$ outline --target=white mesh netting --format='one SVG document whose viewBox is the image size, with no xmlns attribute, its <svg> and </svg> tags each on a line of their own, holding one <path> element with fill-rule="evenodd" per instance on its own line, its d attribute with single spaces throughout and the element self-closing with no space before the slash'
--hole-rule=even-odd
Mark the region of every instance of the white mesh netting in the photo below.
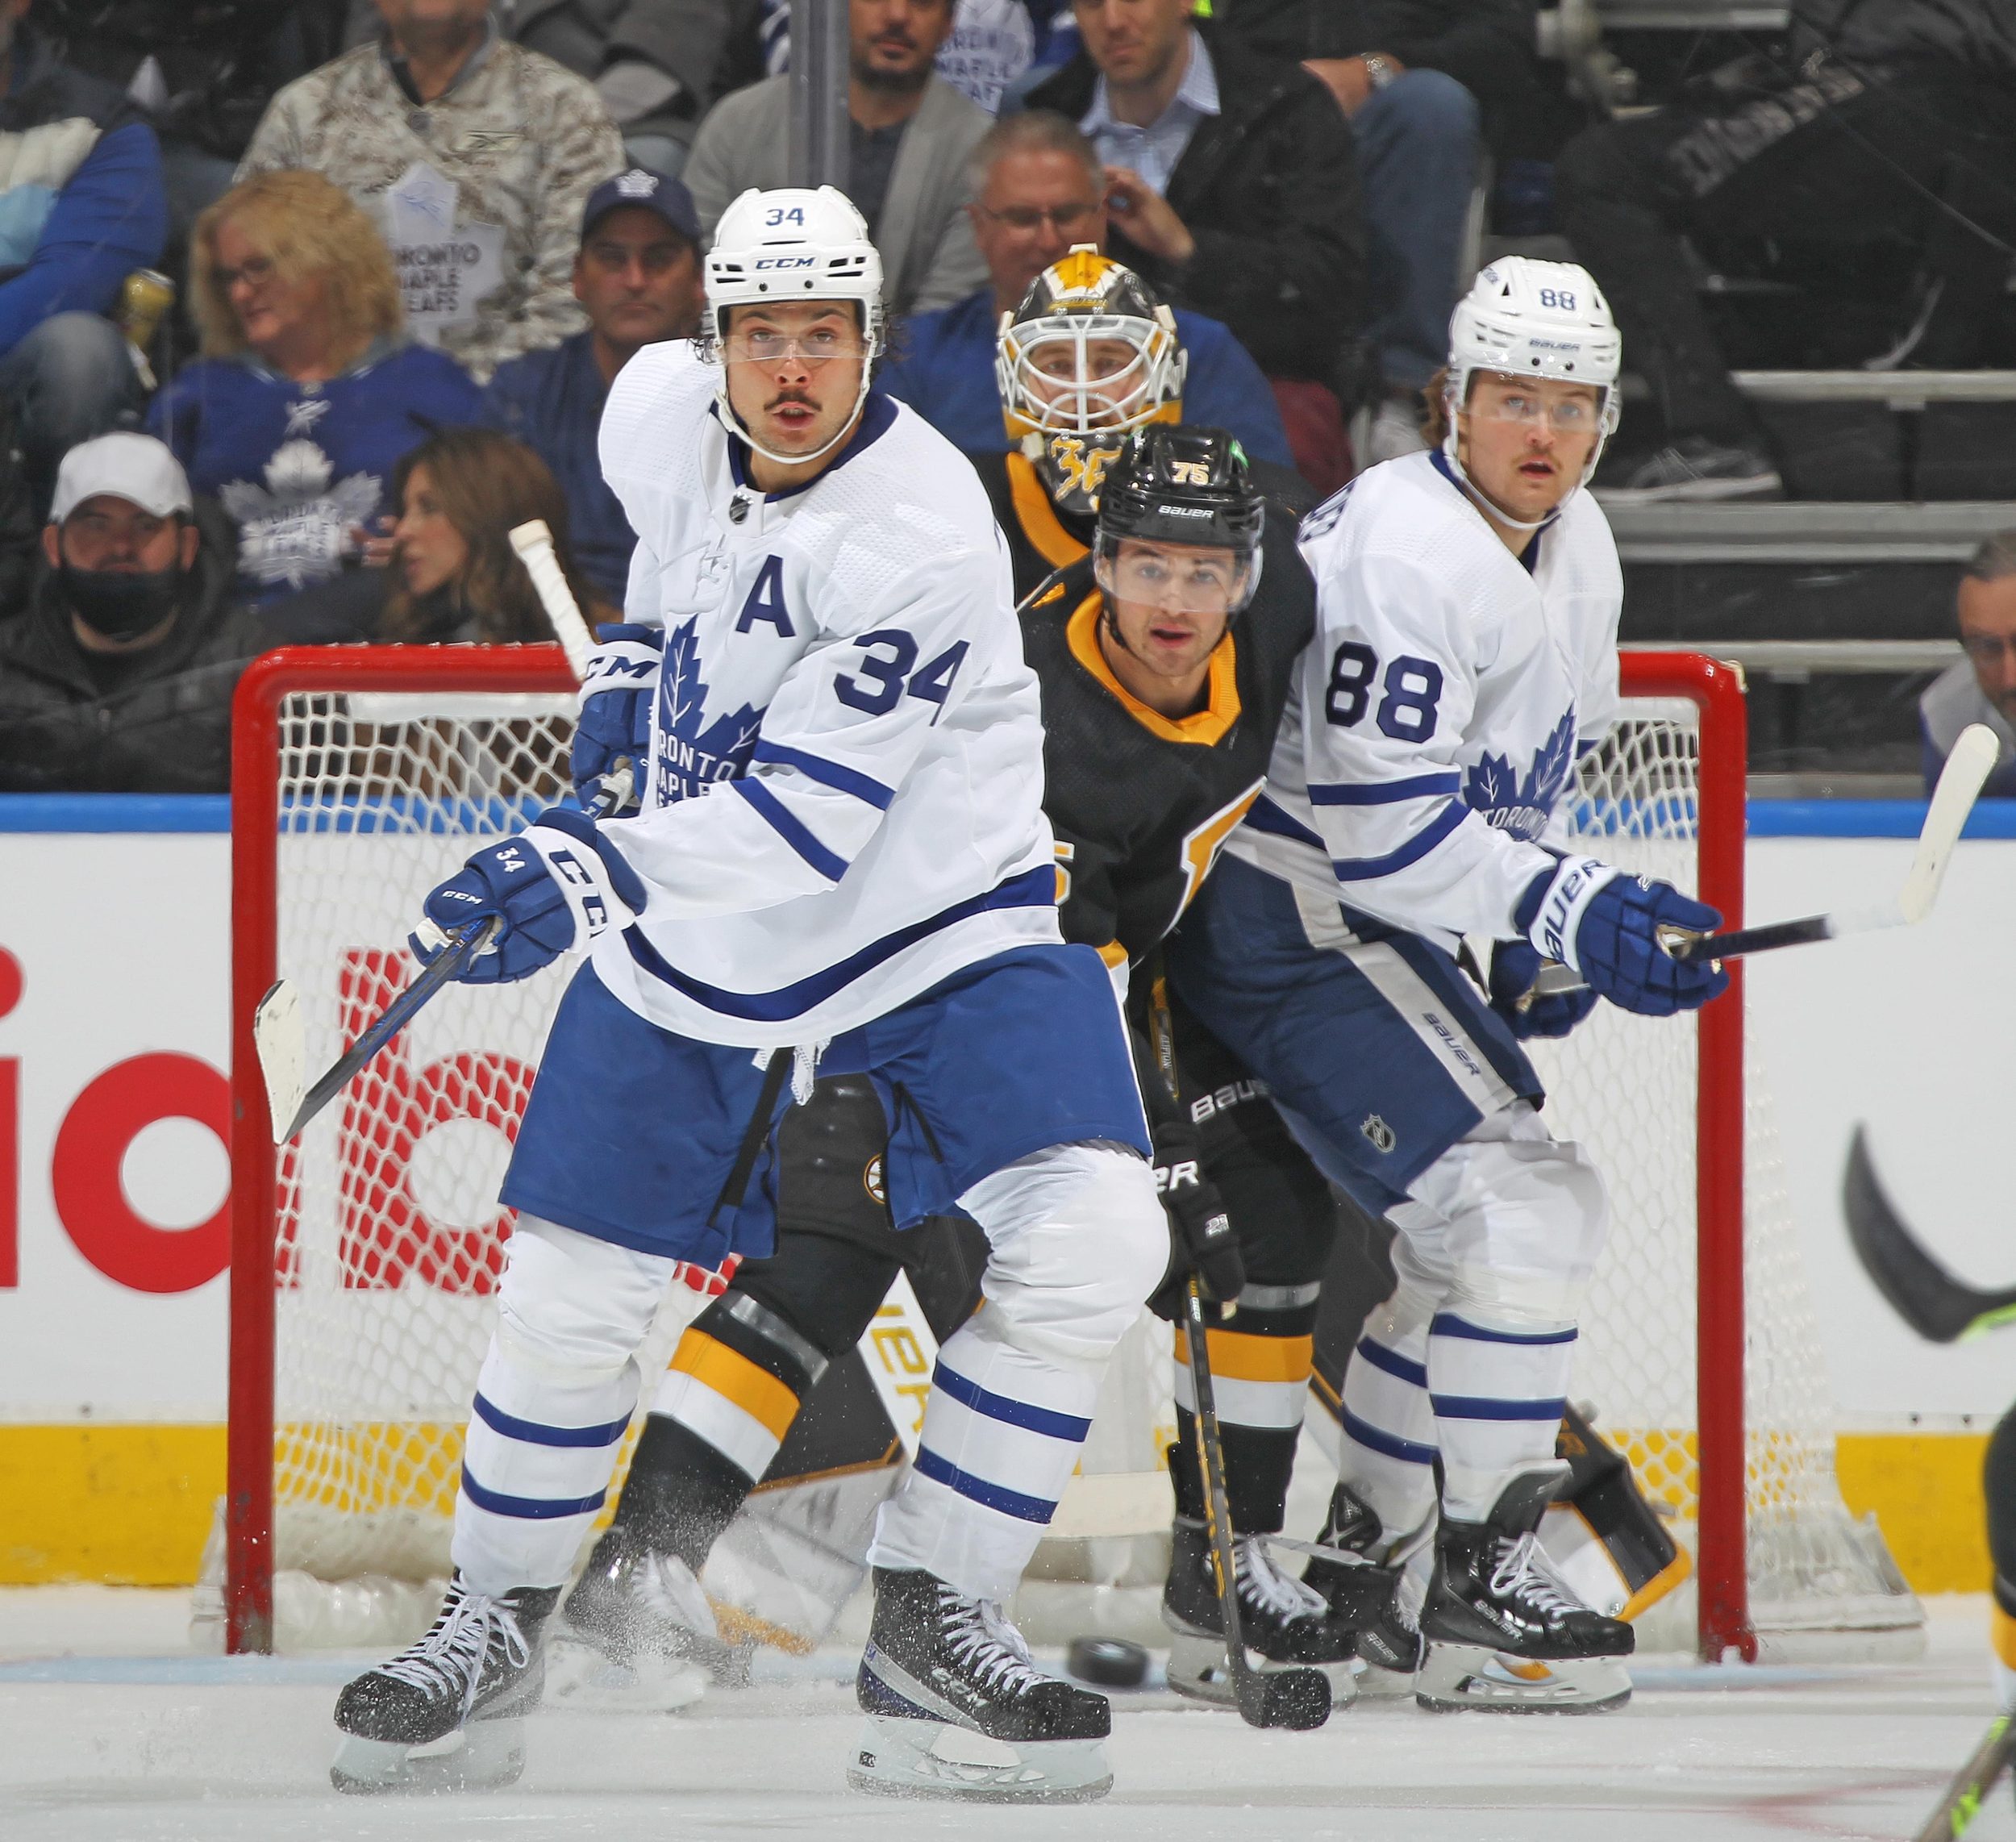
<svg viewBox="0 0 2016 1842">
<path fill-rule="evenodd" d="M 567 965 L 510 986 L 452 987 L 282 1155 L 277 1204 L 274 1532 L 276 1640 L 284 1648 L 398 1643 L 425 1626 L 444 1573 L 463 1421 L 489 1331 L 508 1218 L 494 1198 Z M 481 842 L 509 834 L 563 790 L 573 698 L 567 695 L 330 693 L 290 696 L 281 709 L 278 973 L 300 987 L 310 1073 L 327 1066 L 410 976 L 405 940 L 428 890 Z M 1693 1030 L 1631 1018 L 1607 1006 L 1547 1060 L 1552 1121 L 1589 1145 L 1612 1183 L 1616 1227 L 1586 1315 L 1577 1387 L 1687 1535 L 1695 1492 Z M 1831 1411 L 1779 1175 L 1765 1086 L 1754 1066 L 1750 1083 L 1747 1386 L 1752 1595 L 1760 1625 L 1882 1627 L 1915 1623 L 1917 1612 L 1873 1533 L 1848 1518 L 1833 1480 Z M 1693 886 L 1692 709 L 1638 703 L 1614 744 L 1585 766 L 1581 812 L 1591 852 Z M 1168 1427 L 1166 1339 L 1143 1332 L 1106 1392 L 1124 1426 L 1096 1430 L 1085 1469 L 1152 1475 Z M 1142 1560 L 1124 1536 L 1039 1565 L 1055 1579 L 1134 1586 Z M 674 1286 L 640 1361 L 650 1378 L 703 1296 Z M 223 1548 L 214 1537 L 198 1600 L 198 1639 L 219 1640 Z M 1692 1638 L 1679 1623 L 1649 1647 L 1686 1648 Z M 1668 1601 L 1668 1616 L 1691 1617 L 1691 1594 Z"/>
<path fill-rule="evenodd" d="M 1603 1004 L 1566 1040 L 1529 1044 L 1549 1090 L 1546 1116 L 1556 1134 L 1582 1141 L 1608 1179 L 1614 1211 L 1610 1236 L 1582 1315 L 1574 1393 L 1597 1410 L 1599 1429 L 1630 1457 L 1647 1496 L 1672 1511 L 1677 1533 L 1692 1550 L 1697 1507 L 1695 1029 L 1683 1020 L 1641 1019 Z M 1752 1621 L 1760 1632 L 1918 1627 L 1922 1619 L 1870 1523 L 1857 1524 L 1845 1509 L 1835 1477 L 1833 1409 L 1785 1188 L 1768 1078 L 1745 1032 L 1745 1390 L 1748 1571 Z M 1697 887 L 1694 794 L 1698 727 L 1690 704 L 1639 699 L 1609 744 L 1585 762 L 1571 848 L 1660 877 L 1690 893 Z M 1690 1586 L 1639 1621 L 1643 1648 L 1690 1648 L 1694 1594 Z"/>
</svg>

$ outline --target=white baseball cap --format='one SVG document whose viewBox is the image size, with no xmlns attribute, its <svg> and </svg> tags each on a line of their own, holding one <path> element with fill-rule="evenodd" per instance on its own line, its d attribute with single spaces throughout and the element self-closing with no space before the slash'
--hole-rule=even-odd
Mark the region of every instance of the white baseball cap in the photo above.
<svg viewBox="0 0 2016 1842">
<path fill-rule="evenodd" d="M 167 446 L 152 435 L 119 431 L 75 445 L 64 456 L 60 467 L 49 517 L 60 524 L 84 501 L 99 495 L 116 496 L 156 517 L 194 513 L 193 497 L 185 472 Z"/>
</svg>

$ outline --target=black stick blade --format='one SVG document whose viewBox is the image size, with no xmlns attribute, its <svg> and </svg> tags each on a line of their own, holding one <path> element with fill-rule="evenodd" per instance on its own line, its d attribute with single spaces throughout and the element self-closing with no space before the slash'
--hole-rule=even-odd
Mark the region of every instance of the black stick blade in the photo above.
<svg viewBox="0 0 2016 1842">
<path fill-rule="evenodd" d="M 1843 1205 L 1851 1244 L 1870 1280 L 1909 1326 L 1929 1341 L 1951 1343 L 1972 1327 L 1985 1328 L 2016 1302 L 2016 1289 L 1995 1294 L 1980 1290 L 1956 1278 L 1919 1244 L 1889 1200 L 1874 1169 L 1864 1128 L 1858 1123 L 1851 1143 L 1843 1181 Z"/>
<path fill-rule="evenodd" d="M 1310 1667 L 1280 1670 L 1241 1671 L 1238 1684 L 1240 1713 L 1248 1726 L 1307 1732 L 1323 1726 L 1331 1712 L 1331 1683 L 1320 1670 Z"/>
</svg>

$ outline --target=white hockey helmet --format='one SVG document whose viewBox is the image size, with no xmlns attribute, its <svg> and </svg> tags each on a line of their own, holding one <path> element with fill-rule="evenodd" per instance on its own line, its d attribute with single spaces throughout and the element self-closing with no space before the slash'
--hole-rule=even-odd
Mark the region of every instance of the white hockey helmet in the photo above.
<svg viewBox="0 0 2016 1842">
<path fill-rule="evenodd" d="M 855 412 L 866 399 L 872 369 L 885 337 L 882 265 L 864 219 L 852 202 L 835 186 L 747 190 L 731 202 L 719 218 L 704 267 L 707 313 L 702 352 L 719 362 L 732 307 L 760 302 L 837 301 L 853 303 L 858 309 L 865 351 Z M 836 444 L 852 425 L 853 416 L 827 446 L 806 456 L 782 456 L 763 448 L 744 427 L 728 402 L 725 361 L 716 398 L 726 420 L 753 449 L 780 463 L 796 464 L 817 458 Z"/>
<path fill-rule="evenodd" d="M 1621 336 L 1602 294 L 1587 270 L 1578 265 L 1510 255 L 1482 269 L 1452 315 L 1447 372 L 1446 457 L 1459 473 L 1456 415 L 1467 404 L 1471 380 L 1481 370 L 1593 385 L 1602 393 L 1598 435 L 1579 485 L 1586 484 L 1620 418 Z"/>
</svg>

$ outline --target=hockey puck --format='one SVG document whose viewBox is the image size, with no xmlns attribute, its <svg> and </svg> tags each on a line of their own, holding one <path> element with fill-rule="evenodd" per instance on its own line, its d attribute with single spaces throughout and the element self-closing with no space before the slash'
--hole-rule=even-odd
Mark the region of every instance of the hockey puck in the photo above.
<svg viewBox="0 0 2016 1842">
<path fill-rule="evenodd" d="M 1140 1645 L 1128 1640 L 1098 1636 L 1083 1636 L 1073 1640 L 1068 1648 L 1066 1666 L 1069 1674 L 1086 1683 L 1105 1687 L 1135 1688 L 1145 1682 L 1149 1664 L 1148 1652 Z"/>
</svg>

